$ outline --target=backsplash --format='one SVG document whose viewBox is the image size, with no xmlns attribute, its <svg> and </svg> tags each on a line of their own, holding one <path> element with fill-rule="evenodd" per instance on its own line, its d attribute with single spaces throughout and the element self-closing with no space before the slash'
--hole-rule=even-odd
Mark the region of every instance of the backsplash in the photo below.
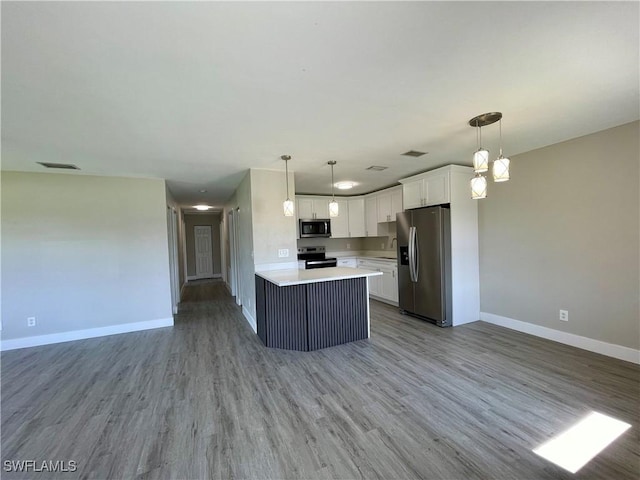
<svg viewBox="0 0 640 480">
<path fill-rule="evenodd" d="M 363 244 L 365 239 L 361 238 L 318 238 L 305 238 L 297 240 L 297 247 L 324 246 L 327 252 L 344 251 L 360 251 L 364 249 Z M 384 241 L 383 236 L 379 240 Z"/>
<path fill-rule="evenodd" d="M 392 222 L 388 224 L 389 226 L 389 236 L 358 238 L 305 238 L 297 240 L 297 247 L 321 246 L 325 247 L 327 252 L 368 251 L 396 251 L 396 242 L 392 240 L 396 237 L 396 222 Z"/>
</svg>

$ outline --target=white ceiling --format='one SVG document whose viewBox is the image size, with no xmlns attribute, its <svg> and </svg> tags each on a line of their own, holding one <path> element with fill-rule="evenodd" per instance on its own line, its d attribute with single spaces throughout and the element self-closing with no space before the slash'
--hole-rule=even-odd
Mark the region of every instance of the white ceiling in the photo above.
<svg viewBox="0 0 640 480">
<path fill-rule="evenodd" d="M 45 171 L 36 161 L 75 163 L 87 174 L 155 177 L 165 178 L 178 201 L 188 205 L 204 201 L 218 206 L 230 196 L 249 167 L 283 169 L 282 154 L 291 154 L 297 193 L 330 193 L 330 171 L 325 162 L 336 159 L 336 179 L 360 182 L 350 193 L 363 193 L 394 184 L 398 178 L 449 163 L 469 164 L 477 132 L 466 123 L 472 116 L 489 111 L 503 111 L 504 153 L 512 155 L 639 119 L 639 2 L 564 2 L 502 3 L 468 2 L 184 3 L 2 2 L 2 170 Z M 483 129 L 484 145 L 496 154 L 498 130 L 496 125 Z M 410 149 L 430 152 L 418 159 L 399 155 Z M 370 165 L 389 166 L 383 173 L 364 171 Z"/>
</svg>

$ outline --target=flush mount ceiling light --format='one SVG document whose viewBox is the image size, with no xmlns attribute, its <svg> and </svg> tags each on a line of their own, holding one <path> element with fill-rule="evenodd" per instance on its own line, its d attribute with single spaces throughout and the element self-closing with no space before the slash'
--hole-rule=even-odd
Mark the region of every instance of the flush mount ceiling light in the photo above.
<svg viewBox="0 0 640 480">
<path fill-rule="evenodd" d="M 487 193 L 487 179 L 481 174 L 488 171 L 489 167 L 489 152 L 482 147 L 481 127 L 490 125 L 499 121 L 500 133 L 500 152 L 498 157 L 493 163 L 493 176 L 494 182 L 503 182 L 509 180 L 509 166 L 510 160 L 502 155 L 502 139 L 501 126 L 502 112 L 490 112 L 473 117 L 469 122 L 469 126 L 477 128 L 477 144 L 478 150 L 474 153 L 473 160 L 474 170 L 476 174 L 471 180 L 471 191 L 473 199 L 481 199 L 486 197 Z"/>
<path fill-rule="evenodd" d="M 210 205 L 198 204 L 200 205 L 195 205 L 194 208 L 199 211 L 206 211 L 213 208 L 214 207 L 208 206 Z"/>
<path fill-rule="evenodd" d="M 289 155 L 281 155 L 281 159 L 285 161 L 285 175 L 286 189 L 287 195 L 286 199 L 283 203 L 283 212 L 285 217 L 290 217 L 294 215 L 294 205 L 292 199 L 291 201 L 289 196 L 288 179 L 288 162 L 292 157 Z"/>
<path fill-rule="evenodd" d="M 341 190 L 345 190 L 353 188 L 356 185 L 355 182 L 348 181 L 344 181 L 342 182 L 338 182 L 334 184 L 336 188 L 337 188 Z"/>
<path fill-rule="evenodd" d="M 339 204 L 335 201 L 334 190 L 334 165 L 338 162 L 334 161 L 330 161 L 326 162 L 331 166 L 331 174 L 332 196 L 332 200 L 329 204 L 329 217 L 337 217 L 339 214 Z"/>
</svg>

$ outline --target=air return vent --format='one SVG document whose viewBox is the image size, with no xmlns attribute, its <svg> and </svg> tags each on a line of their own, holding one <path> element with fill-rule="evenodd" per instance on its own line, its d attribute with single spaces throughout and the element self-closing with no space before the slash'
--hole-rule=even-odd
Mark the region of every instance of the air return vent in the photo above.
<svg viewBox="0 0 640 480">
<path fill-rule="evenodd" d="M 71 164 L 54 163 L 44 162 L 35 162 L 47 168 L 56 169 L 80 170 L 80 168 L 75 165 Z"/>
<path fill-rule="evenodd" d="M 378 171 L 382 171 L 388 168 L 389 167 L 383 166 L 371 166 L 365 169 L 367 170 Z"/>
<path fill-rule="evenodd" d="M 428 153 L 429 152 L 423 152 L 412 150 L 410 150 L 400 155 L 414 157 L 419 157 Z"/>
</svg>

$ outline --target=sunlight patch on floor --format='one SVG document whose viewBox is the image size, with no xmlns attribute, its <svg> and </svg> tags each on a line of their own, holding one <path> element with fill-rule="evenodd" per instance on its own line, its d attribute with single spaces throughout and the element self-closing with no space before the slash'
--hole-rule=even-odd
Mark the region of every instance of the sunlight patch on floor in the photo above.
<svg viewBox="0 0 640 480">
<path fill-rule="evenodd" d="M 572 473 L 576 472 L 628 429 L 632 425 L 597 412 L 591 412 L 589 415 L 570 428 L 532 451 L 537 454 Z"/>
</svg>

